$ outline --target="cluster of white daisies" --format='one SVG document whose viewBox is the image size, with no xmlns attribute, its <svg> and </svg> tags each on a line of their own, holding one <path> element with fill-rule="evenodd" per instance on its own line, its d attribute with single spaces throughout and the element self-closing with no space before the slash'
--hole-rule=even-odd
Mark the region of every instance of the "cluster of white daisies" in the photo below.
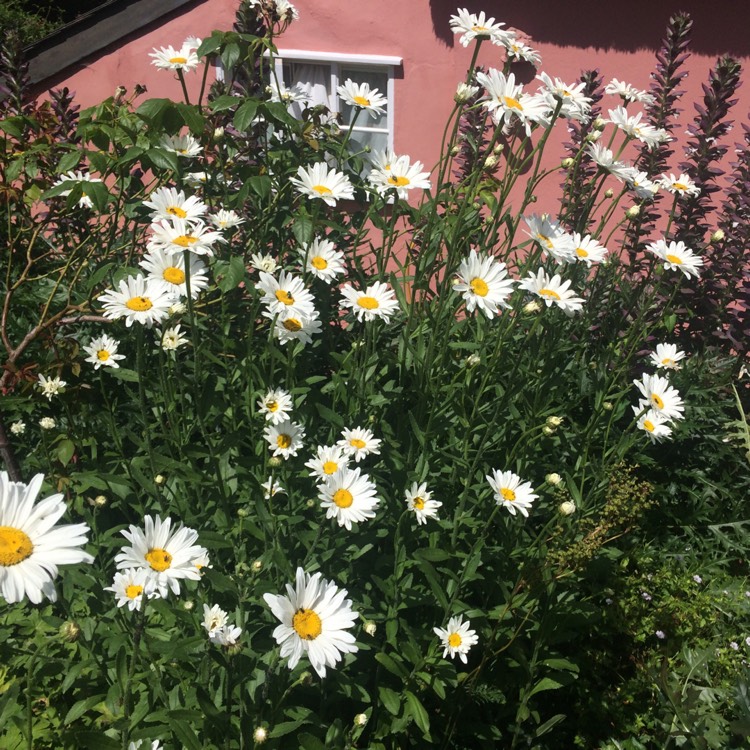
<svg viewBox="0 0 750 750">
<path fill-rule="evenodd" d="M 671 424 L 675 421 L 684 418 L 684 403 L 679 393 L 663 375 L 645 373 L 640 380 L 633 381 L 642 396 L 637 405 L 632 407 L 637 419 L 637 428 L 646 432 L 653 443 L 659 442 L 673 434 Z M 673 344 L 660 343 L 650 355 L 650 361 L 656 368 L 671 371 L 680 369 L 680 363 L 685 357 L 685 353 L 681 351 Z"/>
</svg>

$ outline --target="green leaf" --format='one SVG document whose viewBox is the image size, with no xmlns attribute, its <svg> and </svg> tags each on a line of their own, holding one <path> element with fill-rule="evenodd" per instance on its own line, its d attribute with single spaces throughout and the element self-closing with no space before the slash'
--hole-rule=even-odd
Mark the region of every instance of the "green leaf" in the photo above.
<svg viewBox="0 0 750 750">
<path fill-rule="evenodd" d="M 442 549 L 436 548 L 422 548 L 415 551 L 413 556 L 417 559 L 424 560 L 430 562 L 441 562 L 452 558 L 452 555 Z"/>
<path fill-rule="evenodd" d="M 382 703 L 389 712 L 395 716 L 399 715 L 401 707 L 401 700 L 400 695 L 393 690 L 383 686 L 379 686 L 379 696 Z"/>
<path fill-rule="evenodd" d="M 177 157 L 174 153 L 169 152 L 162 149 L 152 148 L 147 151 L 143 156 L 150 161 L 153 166 L 163 169 L 171 170 L 175 172 L 179 172 L 179 163 Z"/>
<path fill-rule="evenodd" d="M 71 439 L 63 439 L 58 444 L 56 450 L 57 458 L 64 466 L 68 464 L 75 452 L 75 445 Z"/>
<path fill-rule="evenodd" d="M 161 121 L 165 114 L 174 104 L 171 99 L 163 98 L 155 98 L 144 101 L 137 109 L 135 113 L 146 119 L 157 121 Z"/>
<path fill-rule="evenodd" d="M 67 725 L 72 723 L 81 717 L 95 706 L 104 700 L 104 695 L 96 695 L 85 699 L 77 701 L 70 709 L 62 722 Z"/>
<path fill-rule="evenodd" d="M 57 165 L 57 172 L 61 174 L 74 169 L 79 163 L 82 157 L 82 153 L 77 150 L 63 155 Z"/>
<path fill-rule="evenodd" d="M 401 658 L 397 657 L 391 657 L 390 655 L 380 652 L 375 655 L 375 659 L 388 671 L 395 675 L 404 679 L 408 679 L 408 672 L 403 665 L 399 663 Z"/>
<path fill-rule="evenodd" d="M 197 105 L 189 105 L 183 102 L 176 103 L 177 110 L 180 114 L 183 120 L 193 134 L 198 135 L 202 134 L 205 124 L 205 118 L 201 115 Z"/>
<path fill-rule="evenodd" d="M 189 725 L 185 723 L 184 717 L 180 716 L 175 716 L 176 711 L 169 711 L 170 719 L 170 728 L 184 746 L 189 750 L 204 750 L 204 745 Z"/>
<path fill-rule="evenodd" d="M 300 245 L 308 245 L 313 241 L 314 235 L 314 223 L 307 215 L 301 215 L 295 219 L 292 229 L 294 235 Z"/>
<path fill-rule="evenodd" d="M 243 100 L 237 96 L 221 95 L 211 102 L 211 109 L 214 113 L 227 110 L 237 106 Z"/>
<path fill-rule="evenodd" d="M 556 690 L 564 686 L 563 684 L 549 677 L 545 677 L 536 684 L 529 694 L 529 697 L 541 692 L 552 690 Z"/>
<path fill-rule="evenodd" d="M 119 367 L 117 368 L 110 368 L 108 375 L 109 374 L 116 379 L 128 382 L 138 382 L 139 378 L 137 372 L 126 368 Z"/>
<path fill-rule="evenodd" d="M 407 709 L 414 719 L 416 724 L 425 735 L 429 735 L 429 716 L 425 708 L 416 696 L 410 691 L 405 691 Z"/>
<path fill-rule="evenodd" d="M 299 747 L 303 750 L 326 750 L 326 747 L 324 743 L 316 737 L 308 733 L 301 733 L 297 738 L 297 742 L 299 743 Z"/>
<path fill-rule="evenodd" d="M 256 115 L 258 107 L 258 102 L 254 100 L 247 100 L 236 111 L 233 118 L 233 123 L 237 130 L 243 132 L 247 130 L 254 119 Z"/>
</svg>

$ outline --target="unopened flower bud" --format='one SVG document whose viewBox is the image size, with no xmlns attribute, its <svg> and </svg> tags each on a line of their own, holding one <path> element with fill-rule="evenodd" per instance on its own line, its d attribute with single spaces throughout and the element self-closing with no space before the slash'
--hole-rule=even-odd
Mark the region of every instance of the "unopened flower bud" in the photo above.
<svg viewBox="0 0 750 750">
<path fill-rule="evenodd" d="M 503 152 L 505 148 L 503 144 L 497 144 L 492 148 L 492 153 L 497 156 L 498 156 Z"/>
<path fill-rule="evenodd" d="M 304 671 L 299 678 L 299 683 L 303 685 L 311 685 L 313 681 L 313 677 L 310 671 Z"/>
<path fill-rule="evenodd" d="M 566 501 L 561 503 L 559 507 L 559 512 L 563 515 L 567 516 L 571 515 L 575 513 L 577 509 L 575 503 L 571 501 Z"/>
<path fill-rule="evenodd" d="M 468 84 L 462 82 L 458 84 L 454 97 L 454 101 L 459 104 L 466 103 L 478 93 L 480 87 L 468 85 Z"/>
<path fill-rule="evenodd" d="M 283 464 L 283 459 L 278 456 L 273 456 L 268 459 L 268 465 L 273 468 L 280 468 Z"/>
<path fill-rule="evenodd" d="M 532 300 L 526 304 L 523 308 L 523 312 L 528 314 L 532 314 L 537 313 L 542 309 L 540 304 L 537 300 Z"/>
<path fill-rule="evenodd" d="M 368 718 L 366 714 L 360 713 L 355 716 L 353 721 L 354 725 L 359 727 L 363 727 L 367 724 Z"/>
<path fill-rule="evenodd" d="M 550 425 L 545 425 L 542 429 L 542 431 L 544 435 L 549 436 L 554 435 L 556 431 L 555 428 L 548 426 Z"/>
<path fill-rule="evenodd" d="M 249 510 L 246 508 L 242 507 L 237 510 L 237 516 L 241 518 L 245 518 L 249 516 L 250 514 Z"/>
<path fill-rule="evenodd" d="M 59 634 L 62 639 L 67 642 L 73 642 L 77 641 L 81 633 L 81 628 L 73 621 L 67 621 L 61 625 L 59 629 Z"/>
<path fill-rule="evenodd" d="M 601 117 L 597 117 L 592 124 L 593 130 L 599 131 L 603 130 L 606 124 L 605 120 Z"/>
<path fill-rule="evenodd" d="M 158 474 L 154 479 L 155 484 L 159 485 L 163 485 L 166 481 L 166 477 L 162 474 Z"/>
<path fill-rule="evenodd" d="M 610 401 L 606 401 L 602 403 L 602 408 L 607 411 L 611 411 L 613 409 L 613 405 Z"/>
<path fill-rule="evenodd" d="M 556 416 L 551 416 L 546 419 L 546 424 L 552 427 L 558 427 L 563 423 L 563 418 Z"/>
<path fill-rule="evenodd" d="M 260 726 L 255 728 L 253 732 L 253 739 L 256 744 L 261 744 L 265 743 L 268 737 L 268 732 L 264 727 Z"/>
<path fill-rule="evenodd" d="M 537 202 L 538 198 L 537 195 L 533 194 L 528 198 L 528 202 L 533 203 Z"/>
<path fill-rule="evenodd" d="M 570 168 L 575 162 L 576 161 L 572 158 L 568 157 L 564 159 L 563 159 L 561 163 L 561 166 L 566 169 Z"/>
<path fill-rule="evenodd" d="M 585 136 L 585 142 L 592 143 L 598 141 L 601 136 L 601 132 L 596 130 L 589 133 Z"/>
<path fill-rule="evenodd" d="M 604 194 L 607 199 L 611 199 L 613 197 L 614 193 L 612 189 L 607 189 Z"/>
<path fill-rule="evenodd" d="M 251 563 L 251 570 L 255 573 L 257 573 L 261 571 L 263 566 L 263 562 L 259 559 L 257 559 Z"/>
<path fill-rule="evenodd" d="M 724 231 L 718 228 L 711 236 L 710 240 L 713 244 L 719 242 L 724 239 L 725 235 Z"/>
<path fill-rule="evenodd" d="M 96 507 L 103 507 L 107 505 L 108 501 L 107 497 L 103 495 L 99 495 L 94 498 L 93 502 Z"/>
<path fill-rule="evenodd" d="M 478 354 L 474 353 L 466 357 L 466 363 L 467 367 L 473 367 L 477 365 L 481 362 L 481 358 Z"/>
<path fill-rule="evenodd" d="M 315 507 L 315 500 L 311 499 L 308 499 L 306 502 L 306 507 L 311 508 Z"/>
<path fill-rule="evenodd" d="M 215 140 L 219 140 L 223 138 L 225 133 L 224 128 L 220 126 L 220 127 L 215 128 L 213 136 Z"/>
<path fill-rule="evenodd" d="M 496 167 L 499 161 L 499 157 L 491 153 L 485 160 L 484 165 L 485 169 L 492 169 Z"/>
<path fill-rule="evenodd" d="M 545 476 L 545 481 L 549 484 L 553 486 L 558 486 L 563 482 L 562 478 L 559 474 L 555 473 L 550 473 Z"/>
<path fill-rule="evenodd" d="M 363 628 L 368 635 L 373 636 L 375 635 L 377 628 L 377 624 L 373 621 L 365 621 Z"/>
<path fill-rule="evenodd" d="M 450 152 L 451 156 L 456 156 L 460 153 L 461 149 L 460 146 L 456 145 L 451 148 Z"/>
<path fill-rule="evenodd" d="M 633 219 L 637 217 L 640 213 L 640 206 L 631 206 L 626 210 L 625 214 L 628 219 Z"/>
<path fill-rule="evenodd" d="M 191 600 L 186 600 L 183 604 L 183 608 L 187 611 L 191 611 L 194 607 L 194 602 Z"/>
</svg>

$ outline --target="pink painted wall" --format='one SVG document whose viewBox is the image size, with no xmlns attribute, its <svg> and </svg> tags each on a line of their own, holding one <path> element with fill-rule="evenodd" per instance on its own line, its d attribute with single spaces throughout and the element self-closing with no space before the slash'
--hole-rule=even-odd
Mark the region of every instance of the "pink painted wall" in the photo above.
<svg viewBox="0 0 750 750">
<path fill-rule="evenodd" d="M 693 14 L 693 54 L 686 69 L 691 72 L 683 87 L 686 91 L 682 125 L 674 132 L 682 134 L 694 113 L 692 106 L 717 55 L 727 50 L 740 58 L 746 70 L 750 65 L 750 2 L 690 0 L 631 0 L 622 7 L 593 0 L 562 3 L 557 0 L 524 0 L 514 3 L 491 0 L 295 0 L 300 16 L 277 42 L 280 47 L 318 51 L 401 56 L 404 61 L 395 90 L 395 149 L 432 167 L 438 155 L 442 132 L 457 82 L 464 78 L 473 48 L 463 49 L 449 28 L 449 18 L 459 4 L 473 11 L 484 10 L 529 36 L 529 43 L 542 53 L 541 70 L 572 83 L 584 68 L 599 67 L 606 82 L 615 77 L 648 89 L 650 71 L 670 13 L 683 9 Z M 153 68 L 147 55 L 155 47 L 180 44 L 187 35 L 206 36 L 213 28 L 231 28 L 237 0 L 203 0 L 126 39 L 124 43 L 91 57 L 75 69 L 65 71 L 48 86 L 66 86 L 77 92 L 79 102 L 86 107 L 112 94 L 118 85 L 147 84 L 149 96 L 180 97 L 179 87 L 171 73 Z M 734 114 L 735 121 L 746 121 L 750 107 L 750 86 L 742 87 Z M 484 45 L 479 63 L 501 67 L 500 48 Z M 558 180 L 541 193 L 538 210 L 551 210 Z M 561 153 L 555 146 L 565 140 L 565 127 L 557 126 L 557 141 L 551 141 L 551 154 Z M 530 66 L 518 70 L 526 82 L 534 76 Z M 190 89 L 197 89 L 200 77 L 190 73 Z M 619 105 L 619 99 L 605 97 L 605 108 Z M 675 170 L 683 154 L 678 147 L 673 166 Z"/>
</svg>

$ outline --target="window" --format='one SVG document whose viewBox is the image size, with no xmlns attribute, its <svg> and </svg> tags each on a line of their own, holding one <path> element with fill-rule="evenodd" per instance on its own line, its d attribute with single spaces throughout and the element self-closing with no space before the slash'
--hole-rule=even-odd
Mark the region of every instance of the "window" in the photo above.
<svg viewBox="0 0 750 750">
<path fill-rule="evenodd" d="M 288 88 L 298 84 L 305 90 L 312 105 L 324 104 L 333 112 L 341 114 L 342 127 L 348 128 L 354 116 L 354 108 L 343 103 L 337 93 L 337 87 L 350 78 L 356 83 L 367 83 L 387 98 L 386 112 L 373 116 L 367 112 L 361 112 L 353 128 L 350 142 L 353 150 L 359 150 L 368 145 L 373 151 L 394 147 L 394 71 L 403 62 L 399 57 L 315 52 L 296 50 L 280 50 L 275 62 L 278 82 Z M 300 104 L 294 104 L 290 110 L 298 115 L 301 110 Z"/>
</svg>

